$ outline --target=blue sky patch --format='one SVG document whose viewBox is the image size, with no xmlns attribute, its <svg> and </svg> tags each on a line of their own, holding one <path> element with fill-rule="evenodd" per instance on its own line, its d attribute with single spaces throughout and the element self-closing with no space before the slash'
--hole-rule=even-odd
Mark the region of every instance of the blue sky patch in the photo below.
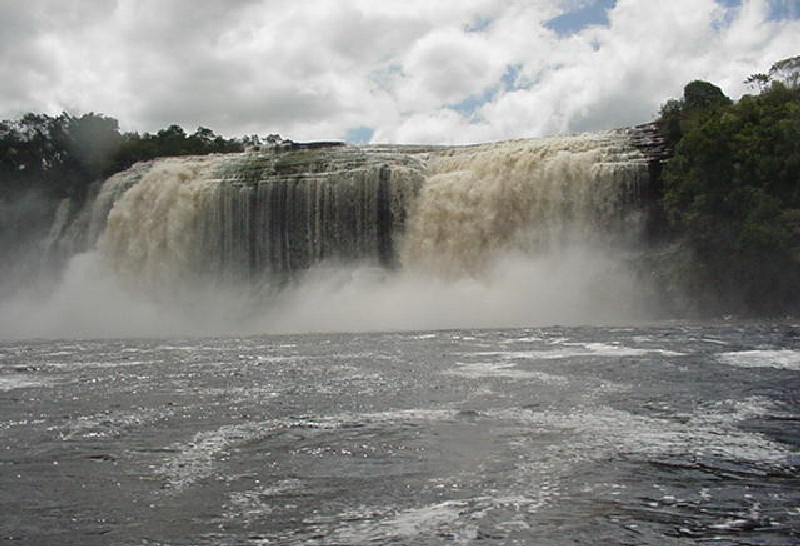
<svg viewBox="0 0 800 546">
<path fill-rule="evenodd" d="M 515 65 L 508 65 L 504 74 L 501 78 L 502 88 L 506 91 L 510 91 L 519 88 L 518 83 L 518 79 L 519 75 L 522 65 L 519 64 Z"/>
<path fill-rule="evenodd" d="M 505 72 L 501 78 L 499 84 L 490 87 L 486 89 L 481 93 L 474 94 L 457 103 L 447 105 L 447 107 L 458 112 L 463 115 L 470 118 L 474 118 L 476 110 L 493 100 L 498 91 L 503 91 L 508 92 L 521 88 L 518 81 L 521 68 L 521 65 L 508 65 Z"/>
<path fill-rule="evenodd" d="M 477 16 L 471 23 L 465 27 L 465 32 L 480 32 L 487 29 L 493 21 L 493 18 Z"/>
<path fill-rule="evenodd" d="M 712 21 L 711 24 L 711 28 L 716 31 L 719 31 L 730 26 L 734 20 L 738 10 L 741 6 L 743 0 L 715 0 L 717 4 L 726 9 L 721 17 Z"/>
<path fill-rule="evenodd" d="M 544 26 L 554 31 L 561 37 L 569 36 L 577 33 L 589 26 L 596 25 L 608 25 L 609 21 L 607 12 L 616 5 L 616 0 L 595 0 L 576 10 L 562 14 L 544 23 Z"/>
<path fill-rule="evenodd" d="M 470 96 L 458 103 L 447 105 L 447 107 L 458 112 L 464 116 L 469 118 L 473 118 L 477 109 L 491 101 L 495 94 L 496 88 L 492 87 L 479 94 L 470 95 Z"/>
<path fill-rule="evenodd" d="M 795 20 L 800 19 L 800 0 L 767 0 L 767 19 L 770 21 Z M 744 0 L 715 0 L 716 3 L 726 8 L 740 8 Z"/>
<path fill-rule="evenodd" d="M 369 73 L 369 79 L 380 89 L 386 91 L 391 89 L 394 85 L 394 80 L 402 75 L 402 65 L 395 63 L 393 63 L 372 71 Z"/>
<path fill-rule="evenodd" d="M 349 128 L 346 132 L 345 137 L 345 141 L 352 144 L 366 144 L 370 142 L 374 133 L 374 129 L 366 126 L 361 126 L 359 127 Z"/>
<path fill-rule="evenodd" d="M 767 21 L 776 22 L 800 19 L 800 0 L 767 0 Z M 717 4 L 729 10 L 723 17 L 723 18 L 712 23 L 712 27 L 716 30 L 726 27 L 733 21 L 736 11 L 742 6 L 743 0 L 714 0 Z"/>
<path fill-rule="evenodd" d="M 768 9 L 767 20 L 772 21 L 795 20 L 800 19 L 800 1 L 796 0 L 770 0 L 768 3 Z"/>
</svg>

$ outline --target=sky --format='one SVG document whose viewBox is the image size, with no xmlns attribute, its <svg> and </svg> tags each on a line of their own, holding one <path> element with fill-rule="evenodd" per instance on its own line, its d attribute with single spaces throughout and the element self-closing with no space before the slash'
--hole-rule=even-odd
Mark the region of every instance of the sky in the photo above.
<svg viewBox="0 0 800 546">
<path fill-rule="evenodd" d="M 335 139 L 358 143 L 464 143 L 574 133 L 634 125 L 652 120 L 666 99 L 680 96 L 684 85 L 695 78 L 713 82 L 734 99 L 749 91 L 743 80 L 755 72 L 766 72 L 776 60 L 800 54 L 800 0 L 71 0 L 1 0 L 0 5 L 0 119 L 14 119 L 27 112 L 58 114 L 100 113 L 117 118 L 123 131 L 154 132 L 175 122 L 191 133 L 201 125 L 227 137 L 276 133 L 296 141 Z"/>
</svg>

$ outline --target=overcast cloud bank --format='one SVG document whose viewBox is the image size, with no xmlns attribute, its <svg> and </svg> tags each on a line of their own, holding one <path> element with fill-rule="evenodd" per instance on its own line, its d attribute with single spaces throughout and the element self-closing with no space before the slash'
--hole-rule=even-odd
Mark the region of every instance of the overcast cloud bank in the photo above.
<svg viewBox="0 0 800 546">
<path fill-rule="evenodd" d="M 697 78 L 713 81 L 734 98 L 749 90 L 742 82 L 750 73 L 764 71 L 775 61 L 799 53 L 800 3 L 796 0 L 672 0 L 665 2 L 638 0 L 380 0 L 305 0 L 299 3 L 276 0 L 172 0 L 61 0 L 0 3 L 0 118 L 13 118 L 27 112 L 101 112 L 119 119 L 123 130 L 154 131 L 175 122 L 192 131 L 201 124 L 227 136 L 276 133 L 298 140 L 340 139 L 406 143 L 461 143 L 577 132 L 630 125 L 651 120 L 667 97 L 679 96 L 684 83 Z"/>
</svg>

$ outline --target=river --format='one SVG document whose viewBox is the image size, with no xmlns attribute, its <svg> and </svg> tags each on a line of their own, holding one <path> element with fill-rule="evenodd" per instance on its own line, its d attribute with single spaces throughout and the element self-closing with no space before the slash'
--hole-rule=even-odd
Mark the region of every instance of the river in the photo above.
<svg viewBox="0 0 800 546">
<path fill-rule="evenodd" d="M 588 327 L 208 338 L 75 341 L 5 341 L 0 350 L 0 538 L 14 544 L 544 544 L 796 544 L 800 538 L 800 325 L 788 323 L 661 324 L 627 328 Z"/>
</svg>

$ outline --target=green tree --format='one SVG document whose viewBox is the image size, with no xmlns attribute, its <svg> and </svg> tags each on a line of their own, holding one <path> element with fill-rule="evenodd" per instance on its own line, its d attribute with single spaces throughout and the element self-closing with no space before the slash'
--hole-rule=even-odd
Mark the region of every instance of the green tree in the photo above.
<svg viewBox="0 0 800 546">
<path fill-rule="evenodd" d="M 728 105 L 732 102 L 717 86 L 705 81 L 695 80 L 684 86 L 683 99 L 686 109 L 705 109 Z"/>
<path fill-rule="evenodd" d="M 91 113 L 68 119 L 67 131 L 69 136 L 67 148 L 81 171 L 87 178 L 96 179 L 108 174 L 113 164 L 113 159 L 119 148 L 121 141 L 118 123 L 116 119 Z"/>
<path fill-rule="evenodd" d="M 800 305 L 800 134 L 800 90 L 775 81 L 758 95 L 747 95 L 734 105 L 712 84 L 693 82 L 686 87 L 683 109 L 667 108 L 663 110 L 661 124 L 677 123 L 680 129 L 673 156 L 665 170 L 663 207 L 693 257 L 691 267 L 686 270 L 687 282 L 707 305 L 715 305 L 725 311 L 766 313 L 798 309 Z"/>
</svg>

